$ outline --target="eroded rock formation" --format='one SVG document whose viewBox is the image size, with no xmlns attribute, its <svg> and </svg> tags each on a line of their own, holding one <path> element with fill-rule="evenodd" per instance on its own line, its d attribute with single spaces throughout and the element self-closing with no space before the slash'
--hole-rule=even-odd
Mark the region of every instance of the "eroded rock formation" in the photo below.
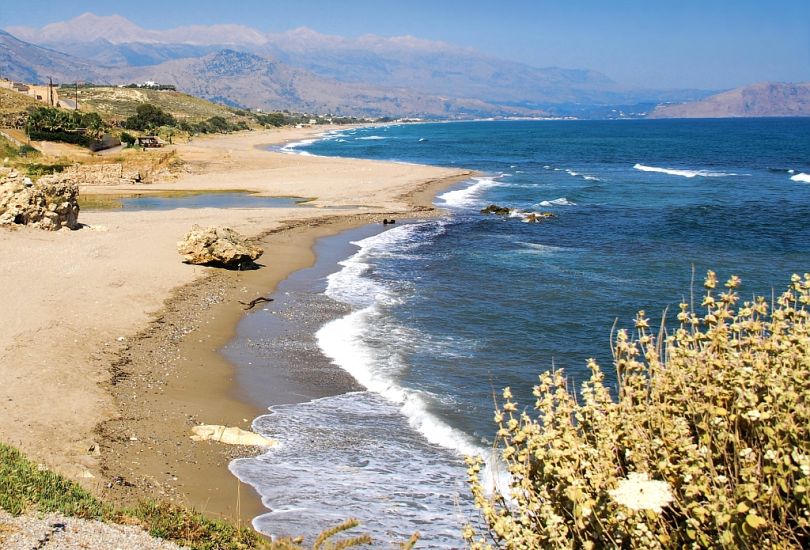
<svg viewBox="0 0 810 550">
<path fill-rule="evenodd" d="M 35 183 L 15 170 L 3 168 L 0 171 L 0 226 L 28 225 L 42 229 L 54 231 L 64 228 L 75 229 L 79 227 L 78 218 L 79 213 L 78 196 L 79 192 L 76 184 L 54 176 L 43 177 Z"/>
</svg>

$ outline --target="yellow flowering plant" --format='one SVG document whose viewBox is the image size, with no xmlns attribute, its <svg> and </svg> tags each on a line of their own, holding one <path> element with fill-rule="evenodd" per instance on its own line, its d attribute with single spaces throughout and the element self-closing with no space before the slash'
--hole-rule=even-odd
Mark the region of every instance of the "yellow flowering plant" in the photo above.
<svg viewBox="0 0 810 550">
<path fill-rule="evenodd" d="M 482 459 L 468 457 L 469 484 L 482 521 L 466 527 L 463 533 L 471 548 L 533 549 L 538 548 L 810 548 L 810 278 L 793 275 L 789 288 L 770 304 L 762 296 L 739 304 L 739 277 L 731 277 L 719 291 L 717 276 L 709 271 L 700 315 L 681 303 L 677 329 L 653 334 L 644 311 L 638 313 L 634 331 L 618 330 L 612 347 L 618 383 L 615 400 L 605 385 L 603 372 L 594 360 L 589 360 L 590 379 L 583 383 L 578 401 L 561 370 L 541 374 L 532 394 L 536 398 L 532 413 L 520 410 L 508 387 L 496 415 L 499 463 L 510 475 L 509 489 L 486 490 L 481 479 Z"/>
</svg>

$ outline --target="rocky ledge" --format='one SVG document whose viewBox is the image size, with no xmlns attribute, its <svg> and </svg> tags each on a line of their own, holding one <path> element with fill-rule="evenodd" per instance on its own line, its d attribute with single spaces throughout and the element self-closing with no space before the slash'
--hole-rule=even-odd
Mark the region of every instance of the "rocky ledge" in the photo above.
<svg viewBox="0 0 810 550">
<path fill-rule="evenodd" d="M 78 219 L 79 211 L 78 199 L 79 191 L 77 185 L 57 176 L 45 176 L 35 182 L 12 169 L 0 168 L 0 226 L 28 225 L 45 230 L 55 231 L 64 228 L 75 229 L 79 227 Z"/>
</svg>

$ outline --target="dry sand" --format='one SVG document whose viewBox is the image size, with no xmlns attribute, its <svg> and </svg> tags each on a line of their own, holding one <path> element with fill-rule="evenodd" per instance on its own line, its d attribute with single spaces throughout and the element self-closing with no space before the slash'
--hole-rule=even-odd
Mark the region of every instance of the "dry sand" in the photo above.
<svg viewBox="0 0 810 550">
<path fill-rule="evenodd" d="M 290 272 L 313 264 L 312 245 L 317 238 L 388 216 L 430 215 L 430 199 L 438 189 L 470 176 L 469 172 L 402 164 L 269 153 L 261 146 L 306 138 L 318 130 L 293 129 L 206 138 L 176 147 L 187 173 L 173 182 L 132 186 L 132 191 L 245 189 L 266 195 L 309 197 L 319 208 L 215 209 L 136 212 L 114 211 L 81 214 L 82 230 L 48 233 L 30 229 L 0 230 L 0 286 L 6 291 L 0 309 L 0 441 L 17 446 L 31 458 L 65 474 L 97 492 L 123 500 L 164 495 L 216 515 L 250 519 L 258 509 L 257 499 L 226 470 L 233 450 L 210 442 L 194 443 L 189 438 L 191 426 L 198 423 L 246 426 L 260 412 L 246 403 L 233 383 L 233 368 L 216 353 L 230 339 L 243 308 L 238 302 L 269 294 Z M 261 241 L 266 251 L 258 271 L 238 272 L 182 264 L 175 245 L 192 224 L 224 224 Z M 120 193 L 123 187 L 92 187 L 92 193 Z"/>
</svg>

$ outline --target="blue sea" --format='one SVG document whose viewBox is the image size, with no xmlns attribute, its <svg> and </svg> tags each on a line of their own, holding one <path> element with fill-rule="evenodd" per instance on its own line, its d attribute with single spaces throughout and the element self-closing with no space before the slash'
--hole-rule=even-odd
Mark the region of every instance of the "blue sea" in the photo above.
<svg viewBox="0 0 810 550">
<path fill-rule="evenodd" d="M 281 447 L 258 458 L 235 461 L 231 470 L 258 489 L 271 511 L 253 521 L 257 528 L 270 534 L 297 533 L 309 535 L 345 517 L 357 517 L 381 545 L 405 540 L 415 531 L 422 533 L 422 547 L 461 547 L 460 527 L 474 517 L 465 482 L 464 454 L 481 454 L 490 461 L 489 477 L 496 482 L 501 476 L 489 450 L 493 439 L 493 395 L 508 385 L 527 408 L 532 405 L 531 388 L 541 371 L 562 367 L 575 384 L 587 377 L 586 360 L 594 356 L 614 383 L 609 340 L 613 327 L 630 327 L 637 310 L 644 309 L 656 325 L 666 311 L 671 325 L 679 302 L 700 294 L 706 269 L 742 277 L 744 297 L 782 291 L 792 274 L 810 270 L 810 119 L 739 120 L 541 121 L 494 121 L 415 124 L 342 130 L 284 148 L 292 154 L 356 157 L 474 169 L 481 174 L 441 194 L 435 203 L 449 212 L 442 218 L 399 224 L 383 232 L 368 231 L 308 291 L 344 306 L 341 314 L 316 329 L 317 350 L 367 389 L 278 407 L 255 421 L 254 428 L 281 441 Z M 484 215 L 479 211 L 490 203 L 510 208 L 509 216 Z M 553 212 L 553 219 L 527 224 L 528 213 Z"/>
</svg>

